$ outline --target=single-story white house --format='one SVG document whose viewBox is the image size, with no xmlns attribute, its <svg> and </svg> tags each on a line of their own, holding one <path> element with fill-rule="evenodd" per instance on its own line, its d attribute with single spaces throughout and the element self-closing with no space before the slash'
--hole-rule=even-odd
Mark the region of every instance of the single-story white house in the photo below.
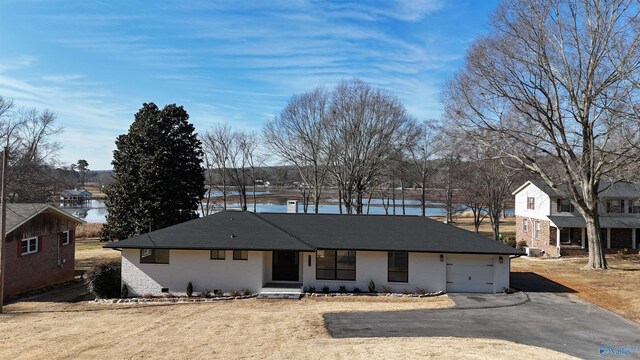
<svg viewBox="0 0 640 360">
<path fill-rule="evenodd" d="M 121 250 L 122 262 L 122 282 L 128 286 L 130 296 L 167 293 L 183 294 L 189 282 L 193 284 L 194 292 L 219 289 L 223 291 L 247 289 L 255 293 L 278 284 L 296 287 L 315 287 L 318 291 L 325 285 L 335 292 L 342 285 L 350 291 L 356 286 L 366 292 L 371 279 L 376 285 L 376 291 L 386 287 L 396 291 L 422 289 L 426 291 L 497 293 L 509 287 L 510 257 L 522 255 L 521 251 L 474 233 L 424 217 L 409 216 L 264 213 L 225 211 L 106 245 L 106 247 Z"/>
</svg>

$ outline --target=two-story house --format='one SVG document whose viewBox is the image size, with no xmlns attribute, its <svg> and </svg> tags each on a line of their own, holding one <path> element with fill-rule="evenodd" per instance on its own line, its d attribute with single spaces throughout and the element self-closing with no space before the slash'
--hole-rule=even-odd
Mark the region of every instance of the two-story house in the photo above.
<svg viewBox="0 0 640 360">
<path fill-rule="evenodd" d="M 584 218 L 578 213 L 569 201 L 542 181 L 528 181 L 512 193 L 515 197 L 516 237 L 517 241 L 526 241 L 528 247 L 540 249 L 546 256 L 576 255 L 587 254 L 588 244 Z M 631 250 L 638 249 L 640 242 L 640 183 L 620 182 L 611 184 L 603 182 L 600 187 L 600 203 L 598 207 L 600 218 L 602 246 L 606 252 L 617 252 L 623 249 Z"/>
</svg>

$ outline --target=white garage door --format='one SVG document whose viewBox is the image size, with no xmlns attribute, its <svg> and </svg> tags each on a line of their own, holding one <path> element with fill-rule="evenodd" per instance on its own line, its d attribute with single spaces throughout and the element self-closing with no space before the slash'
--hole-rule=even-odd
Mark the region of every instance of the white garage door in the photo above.
<svg viewBox="0 0 640 360">
<path fill-rule="evenodd" d="M 470 256 L 447 256 L 447 271 L 446 275 L 447 285 L 447 292 L 494 293 L 493 287 L 494 269 L 491 258 L 487 258 Z"/>
</svg>

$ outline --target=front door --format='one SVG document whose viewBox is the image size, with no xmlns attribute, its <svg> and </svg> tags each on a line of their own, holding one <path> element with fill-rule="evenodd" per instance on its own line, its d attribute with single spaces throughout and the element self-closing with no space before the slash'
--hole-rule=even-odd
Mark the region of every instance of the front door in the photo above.
<svg viewBox="0 0 640 360">
<path fill-rule="evenodd" d="M 299 257 L 297 251 L 273 251 L 272 281 L 299 281 Z"/>
</svg>

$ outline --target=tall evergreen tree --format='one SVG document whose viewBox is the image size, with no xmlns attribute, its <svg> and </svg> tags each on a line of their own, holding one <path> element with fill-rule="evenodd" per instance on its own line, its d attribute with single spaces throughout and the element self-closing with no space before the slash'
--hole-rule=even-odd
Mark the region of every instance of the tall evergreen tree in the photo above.
<svg viewBox="0 0 640 360">
<path fill-rule="evenodd" d="M 190 220 L 198 217 L 197 210 L 204 193 L 204 170 L 201 165 L 203 153 L 193 125 L 188 122 L 188 115 L 182 106 L 168 105 L 161 110 L 153 103 L 145 103 L 135 116 L 135 120 L 129 129 L 128 134 L 120 135 L 116 141 L 117 148 L 114 152 L 113 169 L 114 182 L 106 188 L 108 217 L 101 234 L 102 240 L 118 240 Z"/>
</svg>

